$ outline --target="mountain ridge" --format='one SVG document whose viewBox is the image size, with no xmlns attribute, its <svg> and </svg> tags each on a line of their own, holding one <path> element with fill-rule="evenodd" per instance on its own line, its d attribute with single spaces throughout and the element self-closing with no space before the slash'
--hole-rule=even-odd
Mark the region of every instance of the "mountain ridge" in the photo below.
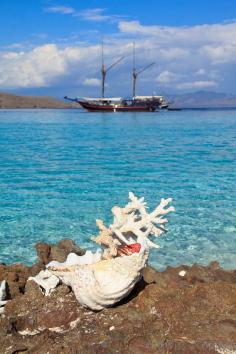
<svg viewBox="0 0 236 354">
<path fill-rule="evenodd" d="M 168 101 L 170 101 L 172 106 L 184 108 L 232 108 L 236 107 L 236 96 L 231 95 L 224 93 L 217 92 L 211 91 L 195 91 L 197 92 L 186 93 L 174 95 L 168 95 Z"/>
</svg>

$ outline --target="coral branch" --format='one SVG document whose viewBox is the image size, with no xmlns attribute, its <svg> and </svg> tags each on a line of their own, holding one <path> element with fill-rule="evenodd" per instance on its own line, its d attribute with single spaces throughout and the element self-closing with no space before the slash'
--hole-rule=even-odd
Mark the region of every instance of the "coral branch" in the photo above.
<svg viewBox="0 0 236 354">
<path fill-rule="evenodd" d="M 117 255 L 117 249 L 119 244 L 120 246 L 120 242 L 112 237 L 112 231 L 104 225 L 103 221 L 97 218 L 96 223 L 100 231 L 98 236 L 90 238 L 97 243 L 106 247 L 107 247 L 103 255 L 103 258 L 107 259 L 109 258 L 116 257 Z"/>
<path fill-rule="evenodd" d="M 151 235 L 158 237 L 166 231 L 165 225 L 168 221 L 167 218 L 162 217 L 175 210 L 173 206 L 167 207 L 172 201 L 172 199 L 161 199 L 160 204 L 150 213 L 147 212 L 147 207 L 143 197 L 139 199 L 130 191 L 129 196 L 130 201 L 123 209 L 115 205 L 112 209 L 112 213 L 114 217 L 113 223 L 107 229 L 102 220 L 95 220 L 100 231 L 98 236 L 91 239 L 105 247 L 103 258 L 109 258 L 116 257 L 118 248 L 123 245 L 128 245 L 135 242 L 138 238 L 148 240 L 147 245 L 150 247 L 154 247 L 158 248 L 159 246 L 147 239 Z"/>
</svg>

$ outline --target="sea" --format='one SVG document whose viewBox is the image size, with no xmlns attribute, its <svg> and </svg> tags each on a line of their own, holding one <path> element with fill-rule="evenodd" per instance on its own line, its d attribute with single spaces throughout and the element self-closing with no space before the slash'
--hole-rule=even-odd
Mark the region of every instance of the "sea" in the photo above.
<svg viewBox="0 0 236 354">
<path fill-rule="evenodd" d="M 156 240 L 161 247 L 159 250 L 151 250 L 150 264 L 162 271 L 168 266 L 197 263 L 205 265 L 216 260 L 226 269 L 235 269 L 236 265 L 236 110 L 230 109 L 166 111 L 151 113 L 87 113 L 78 109 L 56 110 L 2 110 L 0 112 L 0 262 L 8 264 L 14 262 L 34 263 L 37 259 L 34 245 L 38 242 L 54 243 L 66 238 L 72 239 L 83 248 L 94 250 L 97 246 L 90 238 L 98 233 L 95 221 L 98 217 L 108 225 L 112 222 L 111 208 L 115 205 L 123 206 L 127 203 L 129 190 L 139 197 L 144 197 L 150 211 L 158 204 L 161 198 L 172 198 L 176 211 L 168 215 L 168 232 Z"/>
</svg>

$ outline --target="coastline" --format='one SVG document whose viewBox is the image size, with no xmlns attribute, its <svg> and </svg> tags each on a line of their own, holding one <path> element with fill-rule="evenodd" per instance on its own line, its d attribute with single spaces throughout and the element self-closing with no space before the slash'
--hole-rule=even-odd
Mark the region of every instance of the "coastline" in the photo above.
<svg viewBox="0 0 236 354">
<path fill-rule="evenodd" d="M 196 264 L 189 266 L 167 267 L 165 271 L 160 272 L 148 266 L 144 270 L 143 277 L 129 296 L 120 303 L 111 308 L 96 312 L 84 308 L 77 302 L 71 289 L 65 285 L 59 285 L 50 296 L 44 296 L 38 285 L 32 281 L 27 281 L 28 277 L 36 275 L 50 260 L 64 261 L 69 252 L 74 252 L 81 255 L 83 251 L 70 240 L 64 240 L 55 245 L 40 243 L 36 245 L 38 259 L 37 263 L 29 267 L 22 264 L 0 265 L 0 282 L 4 279 L 8 282 L 8 301 L 5 307 L 4 314 L 0 316 L 0 344 L 4 353 L 17 352 L 50 353 L 115 353 L 169 353 L 233 353 L 236 348 L 235 298 L 236 294 L 236 271 L 224 271 L 217 262 L 211 262 L 207 267 Z"/>
</svg>

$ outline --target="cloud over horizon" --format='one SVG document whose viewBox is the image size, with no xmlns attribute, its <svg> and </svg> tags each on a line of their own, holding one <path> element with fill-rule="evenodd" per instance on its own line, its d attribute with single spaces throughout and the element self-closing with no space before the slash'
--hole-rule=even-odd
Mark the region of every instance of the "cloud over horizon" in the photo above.
<svg viewBox="0 0 236 354">
<path fill-rule="evenodd" d="M 52 13 L 65 14 L 63 15 L 68 14 L 74 14 L 75 12 L 75 11 L 72 7 L 62 6 L 52 6 L 45 8 L 45 12 Z"/>
<path fill-rule="evenodd" d="M 115 34 L 115 39 L 107 35 L 105 50 L 105 59 L 108 64 L 121 55 L 126 55 L 126 61 L 108 75 L 110 95 L 122 93 L 128 94 L 130 90 L 132 59 L 132 41 L 136 42 L 136 54 L 137 67 L 141 67 L 152 61 L 156 62 L 156 66 L 142 74 L 138 81 L 138 89 L 140 94 L 151 94 L 154 90 L 158 92 L 165 89 L 175 92 L 204 89 L 212 89 L 236 93 L 234 81 L 234 72 L 236 68 L 236 22 L 190 26 L 160 26 L 156 25 L 146 26 L 137 21 L 128 21 L 120 20 L 118 24 L 118 30 Z M 11 46 L 0 52 L 0 89 L 54 87 L 73 84 L 74 89 L 82 94 L 86 87 L 96 90 L 100 83 L 98 76 L 100 72 L 100 44 L 70 45 L 63 47 L 54 43 L 46 43 L 28 50 Z M 82 11 L 79 15 L 92 21 L 103 21 L 108 20 L 101 9 L 95 9 Z M 49 8 L 51 12 L 69 15 L 75 14 L 75 10 L 69 7 L 57 6 Z"/>
<path fill-rule="evenodd" d="M 73 17 L 77 17 L 81 19 L 86 21 L 97 22 L 116 22 L 120 20 L 121 16 L 116 15 L 112 14 L 111 15 L 106 14 L 106 9 L 104 8 L 87 8 L 83 10 L 79 11 L 78 11 L 74 8 L 67 6 L 50 6 L 45 8 L 44 7 L 44 11 L 48 13 L 51 13 L 65 15 L 72 15 Z"/>
</svg>

